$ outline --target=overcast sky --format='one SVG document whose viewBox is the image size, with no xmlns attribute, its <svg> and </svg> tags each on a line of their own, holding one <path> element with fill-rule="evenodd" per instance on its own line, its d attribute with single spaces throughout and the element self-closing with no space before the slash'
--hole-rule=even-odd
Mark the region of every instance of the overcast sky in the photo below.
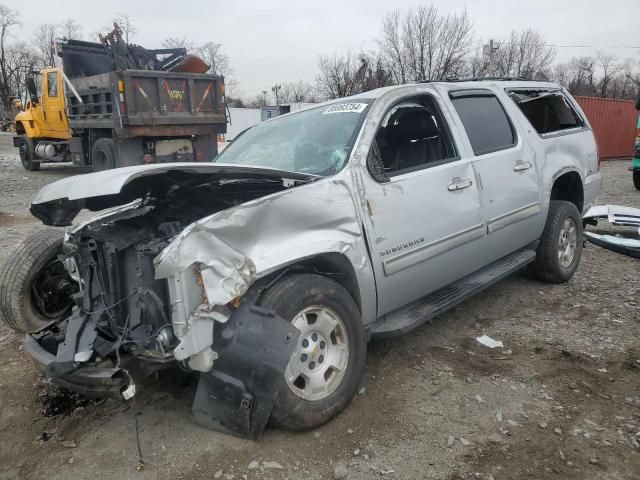
<svg viewBox="0 0 640 480">
<path fill-rule="evenodd" d="M 81 24 L 86 35 L 103 27 L 116 13 L 123 12 L 135 18 L 138 30 L 133 40 L 148 48 L 160 48 L 163 38 L 187 36 L 197 44 L 213 41 L 221 43 L 229 58 L 242 95 L 255 95 L 278 82 L 315 79 L 318 54 L 374 48 L 383 15 L 393 8 L 404 9 L 429 3 L 409 0 L 324 0 L 320 1 L 216 0 L 181 0 L 177 1 L 147 0 L 110 1 L 80 0 L 0 0 L 4 4 L 21 12 L 23 33 L 28 37 L 39 23 L 59 23 L 71 17 Z M 450 0 L 436 3 L 442 13 L 459 12 L 466 8 L 475 27 L 476 36 L 484 40 L 506 36 L 511 29 L 537 28 L 552 44 L 605 46 L 618 45 L 640 46 L 640 0 L 542 0 L 523 2 L 509 0 L 477 1 Z M 588 48 L 559 48 L 557 59 L 563 61 L 575 55 L 594 55 L 596 50 Z M 611 49 L 620 59 L 630 57 L 640 61 L 640 49 Z"/>
</svg>

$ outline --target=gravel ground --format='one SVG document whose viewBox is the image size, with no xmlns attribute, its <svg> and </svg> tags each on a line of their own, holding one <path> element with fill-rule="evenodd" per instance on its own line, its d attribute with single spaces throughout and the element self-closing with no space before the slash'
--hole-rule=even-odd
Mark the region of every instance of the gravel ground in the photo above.
<svg viewBox="0 0 640 480">
<path fill-rule="evenodd" d="M 192 424 L 189 414 L 195 383 L 192 379 L 170 371 L 149 382 L 148 388 L 129 403 L 110 401 L 95 402 L 62 391 L 40 379 L 21 350 L 19 337 L 0 325 L 0 479 L 136 478 L 141 479 L 299 479 L 350 478 L 518 479 L 533 478 L 582 479 L 637 479 L 640 474 L 640 451 L 633 435 L 640 435 L 640 326 L 638 261 L 589 245 L 575 278 L 566 285 L 547 285 L 530 280 L 523 275 L 512 276 L 414 332 L 393 340 L 369 344 L 367 373 L 360 392 L 345 412 L 323 427 L 305 434 L 268 430 L 261 441 L 252 442 L 212 432 Z M 41 172 L 26 172 L 20 167 L 8 136 L 0 136 L 0 263 L 10 255 L 13 247 L 38 226 L 26 208 L 41 185 L 82 171 L 65 166 L 44 166 Z M 602 165 L 605 181 L 601 202 L 640 206 L 640 193 L 633 188 L 626 162 L 608 162 Z M 503 341 L 505 349 L 490 350 L 474 342 L 481 333 Z M 135 421 L 139 424 L 143 467 L 139 468 Z"/>
</svg>

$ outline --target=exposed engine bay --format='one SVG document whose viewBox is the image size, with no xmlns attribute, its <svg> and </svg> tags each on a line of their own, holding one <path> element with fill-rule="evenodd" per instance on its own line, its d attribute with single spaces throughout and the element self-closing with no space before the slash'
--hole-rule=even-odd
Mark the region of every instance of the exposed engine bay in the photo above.
<svg viewBox="0 0 640 480">
<path fill-rule="evenodd" d="M 260 435 L 269 417 L 269 404 L 277 392 L 282 373 L 297 338 L 297 331 L 290 323 L 254 305 L 258 294 L 247 295 L 229 305 L 216 305 L 217 311 L 208 313 L 221 322 L 208 321 L 206 337 L 216 338 L 216 351 L 210 348 L 211 343 L 197 355 L 175 356 L 181 340 L 176 334 L 175 304 L 182 301 L 170 296 L 168 279 L 157 277 L 154 261 L 193 222 L 224 210 L 297 185 L 295 180 L 246 174 L 241 178 L 217 175 L 194 175 L 176 171 L 166 174 L 136 179 L 125 186 L 116 203 L 138 197 L 132 202 L 71 230 L 65 239 L 62 256 L 66 270 L 78 285 L 78 291 L 73 297 L 75 305 L 67 318 L 27 337 L 25 348 L 43 367 L 43 374 L 63 385 L 89 395 L 132 398 L 138 382 L 157 370 L 178 363 L 186 369 L 203 372 L 194 407 L 195 419 L 212 428 L 252 437 Z M 196 264 L 186 271 L 190 278 L 189 295 L 199 297 L 195 304 L 209 304 L 201 275 Z M 48 217 L 35 203 L 31 210 L 50 221 L 68 222 L 79 205 L 68 208 L 72 202 L 65 200 L 67 208 L 58 210 L 64 213 Z M 82 205 L 94 210 L 115 202 L 111 196 L 103 196 Z M 226 392 L 227 398 L 217 400 L 211 389 Z M 238 379 L 238 365 L 244 365 L 244 376 Z M 211 373 L 213 362 L 219 359 L 221 364 Z M 251 318 L 252 328 L 247 330 L 246 318 Z M 265 345 L 264 338 L 272 339 L 272 343 Z"/>
</svg>

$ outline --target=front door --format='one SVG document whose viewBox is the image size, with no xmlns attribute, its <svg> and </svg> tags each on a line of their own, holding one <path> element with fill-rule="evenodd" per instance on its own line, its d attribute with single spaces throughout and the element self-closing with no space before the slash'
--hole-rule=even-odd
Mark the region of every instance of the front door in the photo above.
<svg viewBox="0 0 640 480">
<path fill-rule="evenodd" d="M 66 138 L 68 135 L 68 126 L 65 112 L 65 108 L 63 86 L 61 75 L 57 69 L 49 70 L 44 72 L 43 94 L 41 95 L 44 121 L 42 131 L 43 136 L 55 138 Z"/>
<path fill-rule="evenodd" d="M 365 223 L 377 283 L 379 315 L 386 314 L 415 300 L 483 266 L 483 259 L 478 250 L 484 234 L 480 196 L 471 159 L 461 158 L 441 110 L 434 98 L 428 94 L 401 101 L 390 108 L 383 118 L 370 155 L 369 172 L 364 173 L 362 180 L 367 213 Z"/>
</svg>

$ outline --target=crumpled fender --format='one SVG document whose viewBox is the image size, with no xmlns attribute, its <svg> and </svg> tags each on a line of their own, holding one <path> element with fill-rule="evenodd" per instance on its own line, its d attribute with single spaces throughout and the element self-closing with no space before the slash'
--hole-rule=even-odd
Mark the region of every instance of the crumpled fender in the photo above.
<svg viewBox="0 0 640 480">
<path fill-rule="evenodd" d="M 337 175 L 283 191 L 236 206 L 204 218 L 188 226 L 155 260 L 155 274 L 157 279 L 168 278 L 174 311 L 173 318 L 176 335 L 184 341 L 175 349 L 176 357 L 183 358 L 202 350 L 210 341 L 199 336 L 189 339 L 189 330 L 204 332 L 210 328 L 192 328 L 197 319 L 196 311 L 203 301 L 211 307 L 225 305 L 244 294 L 257 279 L 300 260 L 324 253 L 339 253 L 345 256 L 353 266 L 362 294 L 366 297 L 368 308 L 375 308 L 375 288 L 372 282 L 373 276 L 348 176 Z M 191 288 L 185 288 L 185 283 L 192 280 L 194 267 L 200 274 L 205 298 L 194 298 Z M 374 318 L 374 311 L 368 312 L 363 312 L 363 318 Z M 181 290 L 185 295 L 178 299 Z"/>
</svg>

